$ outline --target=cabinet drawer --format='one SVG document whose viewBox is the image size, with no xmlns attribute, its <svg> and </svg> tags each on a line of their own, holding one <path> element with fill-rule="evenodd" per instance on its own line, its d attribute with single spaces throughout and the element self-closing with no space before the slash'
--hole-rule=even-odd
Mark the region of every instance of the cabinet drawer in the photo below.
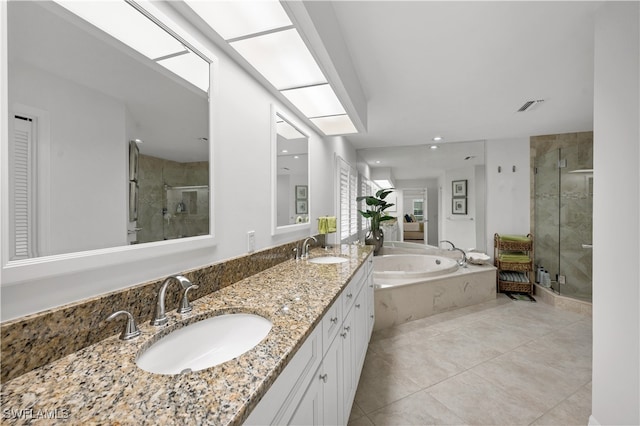
<svg viewBox="0 0 640 426">
<path fill-rule="evenodd" d="M 363 266 L 358 270 L 344 290 L 341 295 L 343 303 L 343 316 L 346 316 L 349 310 L 351 309 L 362 286 L 365 278 L 366 267 Z"/>
</svg>

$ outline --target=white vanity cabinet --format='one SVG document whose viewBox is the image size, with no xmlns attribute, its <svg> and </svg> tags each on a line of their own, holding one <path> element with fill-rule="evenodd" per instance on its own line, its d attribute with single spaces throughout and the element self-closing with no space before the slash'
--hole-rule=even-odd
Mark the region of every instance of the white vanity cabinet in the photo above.
<svg viewBox="0 0 640 426">
<path fill-rule="evenodd" d="M 247 425 L 283 424 L 300 425 L 345 425 L 348 421 L 366 351 L 373 327 L 372 317 L 373 309 L 372 256 L 368 257 L 338 298 L 327 311 L 321 321 L 304 344 L 246 420 Z M 315 360 L 315 341 L 321 341 L 320 360 Z"/>
</svg>

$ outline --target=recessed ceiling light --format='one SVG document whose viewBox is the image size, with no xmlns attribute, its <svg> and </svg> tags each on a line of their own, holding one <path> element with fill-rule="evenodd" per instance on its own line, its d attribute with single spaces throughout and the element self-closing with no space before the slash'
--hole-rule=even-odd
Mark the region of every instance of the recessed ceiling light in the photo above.
<svg viewBox="0 0 640 426">
<path fill-rule="evenodd" d="M 440 136 L 435 136 L 433 139 L 433 141 L 441 141 L 443 138 Z"/>
<path fill-rule="evenodd" d="M 288 150 L 284 149 L 280 152 L 284 153 L 288 153 Z"/>
<path fill-rule="evenodd" d="M 299 157 L 300 156 L 296 155 L 295 154 L 294 159 L 298 159 Z"/>
<path fill-rule="evenodd" d="M 438 149 L 438 146 L 436 145 L 432 145 L 431 144 L 430 149 L 434 150 Z"/>
<path fill-rule="evenodd" d="M 380 160 L 376 160 L 375 162 L 376 164 L 380 164 L 382 162 Z"/>
</svg>

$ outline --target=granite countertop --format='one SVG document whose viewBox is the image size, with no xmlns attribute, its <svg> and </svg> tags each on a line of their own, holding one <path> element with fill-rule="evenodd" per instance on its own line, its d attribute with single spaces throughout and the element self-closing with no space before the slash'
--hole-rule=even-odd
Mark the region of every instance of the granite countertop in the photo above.
<svg viewBox="0 0 640 426">
<path fill-rule="evenodd" d="M 311 258 L 329 254 L 349 257 L 349 262 L 326 265 L 290 260 L 245 279 L 193 302 L 193 312 L 184 317 L 173 311 L 168 313 L 169 325 L 159 328 L 144 323 L 139 325 L 143 335 L 132 341 L 123 341 L 114 336 L 4 383 L 1 391 L 3 424 L 30 424 L 39 420 L 50 423 L 49 416 L 70 424 L 197 424 L 236 425 L 242 423 L 298 349 L 371 251 L 370 247 L 342 245 L 328 253 L 321 249 L 311 250 Z M 228 362 L 200 371 L 179 375 L 160 375 L 147 372 L 137 367 L 135 361 L 137 354 L 169 332 L 192 322 L 228 312 L 254 313 L 269 319 L 274 324 L 266 338 L 250 351 Z M 114 311 L 122 307 L 114 306 Z"/>
</svg>

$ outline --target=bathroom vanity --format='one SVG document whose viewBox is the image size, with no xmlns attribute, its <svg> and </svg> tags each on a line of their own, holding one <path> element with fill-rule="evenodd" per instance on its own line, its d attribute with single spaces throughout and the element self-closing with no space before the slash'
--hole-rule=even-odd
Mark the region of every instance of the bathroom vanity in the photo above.
<svg viewBox="0 0 640 426">
<path fill-rule="evenodd" d="M 169 323 L 160 328 L 146 322 L 139 325 L 142 335 L 132 341 L 122 341 L 115 335 L 6 382 L 2 386 L 3 424 L 23 424 L 50 413 L 73 423 L 170 424 L 283 424 L 294 423 L 317 424 L 347 424 L 373 324 L 372 256 L 370 247 L 343 245 L 328 253 L 320 249 L 311 250 L 309 260 L 288 260 L 195 301 L 192 314 L 180 315 L 174 311 L 168 313 Z M 211 317 L 231 313 L 248 313 L 267 318 L 273 325 L 266 337 L 252 349 L 233 359 L 210 368 L 181 374 L 152 374 L 136 366 L 137 357 L 164 336 L 175 330 Z M 346 259 L 339 263 L 313 263 L 313 259 L 329 256 Z M 138 301 L 153 304 L 153 300 Z"/>
</svg>

